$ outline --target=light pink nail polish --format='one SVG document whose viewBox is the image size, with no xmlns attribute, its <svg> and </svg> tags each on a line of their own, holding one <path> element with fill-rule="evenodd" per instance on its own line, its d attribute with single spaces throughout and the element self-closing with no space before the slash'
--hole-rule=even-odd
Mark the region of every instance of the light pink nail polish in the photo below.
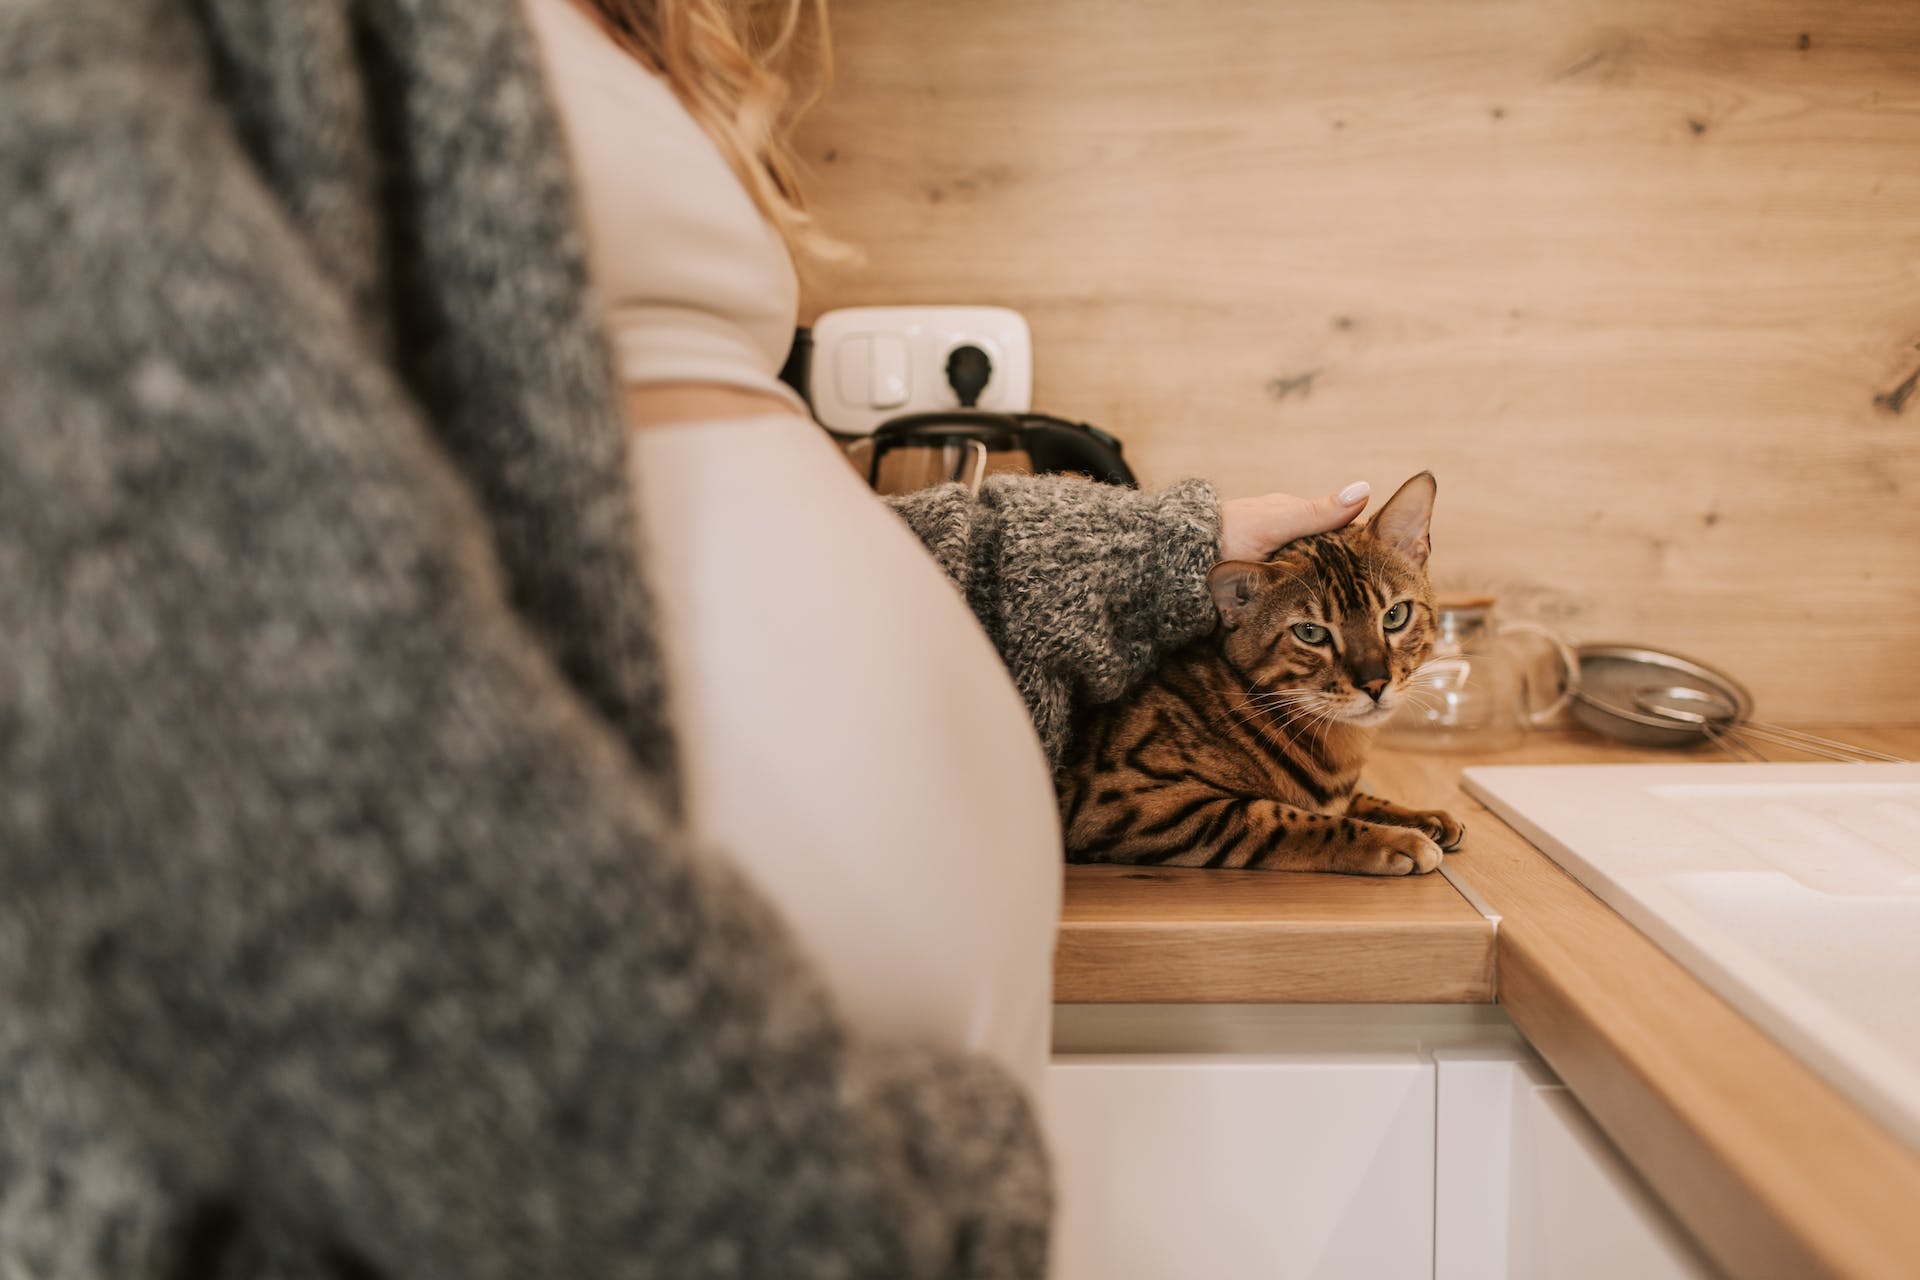
<svg viewBox="0 0 1920 1280">
<path fill-rule="evenodd" d="M 1338 500 L 1343 505 L 1351 505 L 1361 502 L 1369 496 L 1371 491 L 1370 485 L 1364 481 L 1358 481 L 1347 486 L 1338 493 Z"/>
</svg>

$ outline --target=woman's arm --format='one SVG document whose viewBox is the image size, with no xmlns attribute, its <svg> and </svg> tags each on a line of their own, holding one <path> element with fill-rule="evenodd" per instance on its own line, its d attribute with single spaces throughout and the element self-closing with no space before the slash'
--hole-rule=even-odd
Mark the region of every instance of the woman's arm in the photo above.
<svg viewBox="0 0 1920 1280">
<path fill-rule="evenodd" d="M 175 71 L 108 49 L 85 75 L 55 74 L 0 112 L 0 313 L 13 319 L 0 353 L 0 814 L 0 998 L 11 1037 L 31 1037 L 104 1101 L 104 1121 L 177 1177 L 174 1188 L 348 1252 L 385 1275 L 587 1276 L 1039 1274 L 1045 1254 L 1046 1178 L 1034 1126 L 1015 1087 L 980 1062 L 886 1054 L 852 1045 L 782 925 L 723 860 L 687 847 L 628 746 L 564 678 L 514 610 L 473 496 L 211 108 Z"/>
<path fill-rule="evenodd" d="M 1162 652 L 1204 632 L 1215 618 L 1205 576 L 1219 558 L 1221 510 L 1210 485 L 1194 480 L 1150 494 L 1069 477 L 990 477 L 976 498 L 957 483 L 888 499 L 890 506 L 905 519 L 959 586 L 994 641 L 1027 703 L 1051 760 L 1060 757 L 1075 703 L 1116 699 L 1144 675 Z"/>
<path fill-rule="evenodd" d="M 1348 523 L 1364 508 L 1368 490 L 1362 483 L 1315 501 L 1280 494 L 1218 502 L 1210 485 L 1196 479 L 1151 493 L 1062 477 L 997 476 L 987 481 L 977 498 L 957 483 L 886 499 L 957 582 L 1004 658 L 1028 705 L 1050 759 L 1062 754 L 1074 705 L 1117 699 L 1143 677 L 1162 654 L 1208 631 L 1216 618 L 1205 575 L 1221 559 L 1264 559 L 1288 540 Z"/>
</svg>

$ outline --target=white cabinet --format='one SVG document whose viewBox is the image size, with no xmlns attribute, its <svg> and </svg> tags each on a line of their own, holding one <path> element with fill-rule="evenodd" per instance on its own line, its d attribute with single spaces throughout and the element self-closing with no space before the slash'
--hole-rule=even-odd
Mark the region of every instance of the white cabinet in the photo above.
<svg viewBox="0 0 1920 1280">
<path fill-rule="evenodd" d="M 1574 1101 L 1494 1010 L 1427 1007 L 1062 1007 L 1044 1103 L 1055 1152 L 1060 1208 L 1055 1235 L 1054 1280 L 1239 1280 L 1243 1277 L 1313 1277 L 1334 1280 L 1616 1280 L 1678 1280 L 1715 1274 Z"/>
<path fill-rule="evenodd" d="M 1428 1277 L 1432 1271 L 1434 1086 L 1432 1064 L 1409 1054 L 1340 1061 L 1278 1055 L 1200 1058 L 1100 1056 L 1056 1059 L 1047 1092 L 1061 1199 L 1055 1246 L 1055 1280 L 1165 1280 L 1179 1276 L 1220 1280 L 1281 1276 Z"/>
</svg>

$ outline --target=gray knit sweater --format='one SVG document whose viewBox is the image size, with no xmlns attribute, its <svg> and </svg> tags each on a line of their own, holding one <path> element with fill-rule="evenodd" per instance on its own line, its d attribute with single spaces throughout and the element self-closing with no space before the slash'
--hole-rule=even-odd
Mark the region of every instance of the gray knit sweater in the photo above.
<svg viewBox="0 0 1920 1280">
<path fill-rule="evenodd" d="M 671 747 L 609 365 L 590 307 L 562 151 L 518 14 L 507 0 L 12 0 L 0 8 L 0 1018 L 0 1275 L 11 1277 L 873 1277 L 1038 1275 L 1050 1208 L 1045 1161 L 1024 1098 L 987 1063 L 851 1038 L 779 920 L 725 863 L 678 833 Z M 903 503 L 998 641 L 1052 745 L 1074 698 L 1117 694 L 1165 647 L 1203 628 L 1217 514 L 1203 486 L 1149 496 L 1044 482 L 996 483 L 978 503 L 949 490 Z"/>
</svg>

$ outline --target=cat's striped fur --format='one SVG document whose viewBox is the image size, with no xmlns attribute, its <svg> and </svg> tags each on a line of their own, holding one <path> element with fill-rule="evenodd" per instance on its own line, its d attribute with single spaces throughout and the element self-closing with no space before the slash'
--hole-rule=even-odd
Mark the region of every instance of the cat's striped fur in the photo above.
<svg viewBox="0 0 1920 1280">
<path fill-rule="evenodd" d="M 1407 695 L 1408 681 L 1433 650 L 1435 616 L 1425 570 L 1434 479 L 1426 472 L 1405 483 L 1369 524 L 1289 543 L 1267 564 L 1232 562 L 1216 567 L 1210 580 L 1222 620 L 1213 633 L 1168 656 L 1142 686 L 1122 700 L 1085 712 L 1058 777 L 1069 861 L 1328 871 L 1388 875 L 1431 871 L 1463 838 L 1462 825 L 1446 812 L 1410 810 L 1356 790 L 1373 731 Z"/>
</svg>

